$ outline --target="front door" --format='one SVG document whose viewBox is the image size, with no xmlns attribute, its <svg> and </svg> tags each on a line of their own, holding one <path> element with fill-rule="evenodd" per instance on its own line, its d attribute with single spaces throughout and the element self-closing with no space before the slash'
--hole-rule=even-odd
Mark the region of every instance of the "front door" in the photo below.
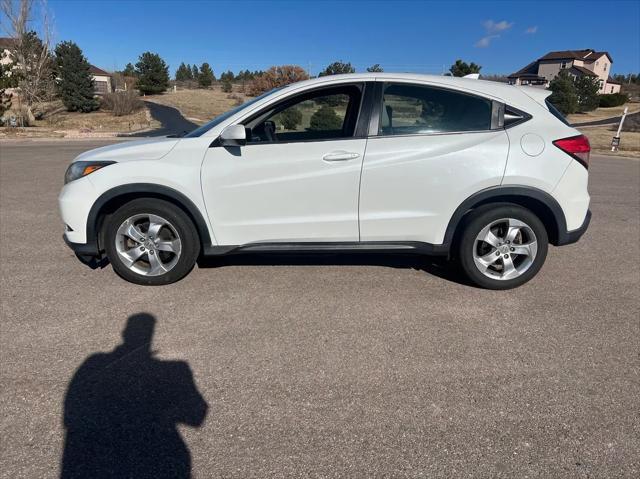
<svg viewBox="0 0 640 479">
<path fill-rule="evenodd" d="M 202 169 L 202 186 L 207 210 L 219 245 L 238 245 L 259 242 L 359 241 L 358 200 L 361 168 L 367 139 L 353 137 L 362 98 L 361 85 L 343 85 L 300 94 L 266 108 L 243 123 L 247 132 L 247 145 L 239 147 L 214 146 L 207 150 Z"/>
</svg>

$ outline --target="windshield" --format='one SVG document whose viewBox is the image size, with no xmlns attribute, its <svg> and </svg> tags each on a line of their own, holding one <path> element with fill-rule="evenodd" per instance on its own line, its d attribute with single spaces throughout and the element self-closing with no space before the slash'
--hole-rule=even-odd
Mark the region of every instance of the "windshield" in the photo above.
<svg viewBox="0 0 640 479">
<path fill-rule="evenodd" d="M 213 128 L 245 108 L 283 88 L 282 86 L 268 91 L 216 117 L 207 123 L 192 131 L 183 137 L 187 138 L 200 137 L 206 132 Z"/>
</svg>

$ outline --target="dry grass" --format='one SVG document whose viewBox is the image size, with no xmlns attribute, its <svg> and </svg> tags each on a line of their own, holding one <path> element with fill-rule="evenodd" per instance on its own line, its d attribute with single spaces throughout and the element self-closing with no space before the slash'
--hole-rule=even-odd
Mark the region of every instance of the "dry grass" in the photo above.
<svg viewBox="0 0 640 479">
<path fill-rule="evenodd" d="M 640 158 L 640 132 L 621 132 L 621 143 L 617 152 L 611 152 L 611 141 L 616 132 L 617 128 L 602 126 L 596 127 L 586 127 L 581 129 L 581 132 L 585 134 L 589 139 L 593 152 L 619 156 L 628 156 L 636 158 Z"/>
<path fill-rule="evenodd" d="M 201 89 L 170 91 L 161 95 L 148 96 L 143 99 L 172 107 L 177 109 L 189 120 L 200 124 L 204 123 L 216 116 L 234 107 L 240 102 L 245 102 L 247 97 L 240 91 L 240 85 L 233 85 L 233 93 L 228 93 L 222 92 L 218 84 L 211 89 Z"/>
<path fill-rule="evenodd" d="M 622 115 L 625 107 L 629 108 L 628 114 L 640 111 L 640 103 L 636 102 L 628 102 L 623 105 L 609 108 L 598 108 L 593 111 L 585 113 L 579 113 L 567 115 L 567 120 L 571 123 L 578 123 L 594 121 L 618 116 Z"/>
</svg>

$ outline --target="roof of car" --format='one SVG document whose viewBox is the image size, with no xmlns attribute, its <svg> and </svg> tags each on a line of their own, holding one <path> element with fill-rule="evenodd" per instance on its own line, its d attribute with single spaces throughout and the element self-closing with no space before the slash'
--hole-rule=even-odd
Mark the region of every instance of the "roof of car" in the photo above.
<svg viewBox="0 0 640 479">
<path fill-rule="evenodd" d="M 519 89 L 526 88 L 488 80 L 466 78 L 438 75 L 430 75 L 410 73 L 373 72 L 371 73 L 357 73 L 326 76 L 318 77 L 289 85 L 283 90 L 289 90 L 302 88 L 307 86 L 336 83 L 343 83 L 347 81 L 389 81 L 393 80 L 406 81 L 412 81 L 429 84 L 445 88 L 460 89 L 471 93 L 475 93 L 505 100 L 506 101 L 519 96 Z"/>
</svg>

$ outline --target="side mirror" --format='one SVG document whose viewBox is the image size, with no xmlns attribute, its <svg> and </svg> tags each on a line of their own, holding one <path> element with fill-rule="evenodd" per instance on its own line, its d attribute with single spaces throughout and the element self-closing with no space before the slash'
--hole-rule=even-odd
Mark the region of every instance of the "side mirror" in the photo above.
<svg viewBox="0 0 640 479">
<path fill-rule="evenodd" d="M 220 142 L 222 146 L 242 146 L 246 145 L 246 131 L 244 125 L 230 125 L 223 130 L 220 135 Z"/>
</svg>

